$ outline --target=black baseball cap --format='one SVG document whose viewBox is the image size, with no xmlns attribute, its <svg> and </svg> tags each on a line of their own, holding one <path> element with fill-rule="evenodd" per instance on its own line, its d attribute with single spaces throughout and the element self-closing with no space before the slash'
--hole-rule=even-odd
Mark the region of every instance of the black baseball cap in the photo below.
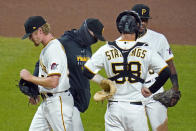
<svg viewBox="0 0 196 131">
<path fill-rule="evenodd" d="M 26 33 L 22 38 L 23 39 L 25 39 L 30 36 L 33 32 L 46 23 L 46 22 L 42 16 L 32 16 L 28 18 L 24 24 L 25 29 Z"/>
<path fill-rule="evenodd" d="M 151 19 L 150 14 L 150 9 L 147 5 L 141 4 L 137 4 L 133 6 L 132 9 L 132 10 L 137 12 L 139 14 L 140 18 Z"/>
<path fill-rule="evenodd" d="M 93 18 L 87 18 L 89 19 L 85 19 L 87 20 L 85 21 L 87 26 L 89 30 L 93 32 L 96 38 L 102 41 L 105 41 L 105 39 L 102 35 L 103 31 L 104 31 L 104 27 L 102 23 L 97 19 Z"/>
</svg>

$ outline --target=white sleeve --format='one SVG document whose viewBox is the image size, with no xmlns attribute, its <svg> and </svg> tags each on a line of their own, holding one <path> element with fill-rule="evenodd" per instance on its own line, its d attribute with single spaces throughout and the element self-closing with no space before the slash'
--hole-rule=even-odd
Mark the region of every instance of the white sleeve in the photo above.
<svg viewBox="0 0 196 131">
<path fill-rule="evenodd" d="M 162 35 L 160 39 L 160 43 L 159 43 L 161 47 L 160 51 L 158 52 L 165 61 L 169 61 L 170 60 L 174 57 L 168 42 L 164 35 Z"/>
<path fill-rule="evenodd" d="M 118 37 L 115 41 L 121 40 L 122 37 L 120 37 L 122 36 Z"/>
<path fill-rule="evenodd" d="M 62 71 L 66 69 L 64 68 L 67 68 L 67 58 L 65 53 L 63 49 L 60 48 L 56 45 L 54 44 L 50 47 L 49 47 L 46 53 L 47 53 L 47 62 L 48 76 L 55 75 L 61 75 Z"/>
<path fill-rule="evenodd" d="M 103 54 L 104 54 L 103 48 L 102 47 L 98 49 L 86 63 L 85 65 L 85 69 L 86 67 L 91 73 L 96 74 L 104 67 L 104 61 L 105 59 Z"/>
<path fill-rule="evenodd" d="M 153 71 L 158 74 L 164 69 L 168 66 L 167 64 L 159 54 L 153 51 L 151 53 L 150 60 L 149 69 L 155 70 Z"/>
</svg>

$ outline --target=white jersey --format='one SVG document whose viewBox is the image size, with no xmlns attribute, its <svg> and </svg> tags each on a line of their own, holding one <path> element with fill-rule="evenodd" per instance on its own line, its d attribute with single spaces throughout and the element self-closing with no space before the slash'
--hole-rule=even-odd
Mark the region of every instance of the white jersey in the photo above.
<svg viewBox="0 0 196 131">
<path fill-rule="evenodd" d="M 128 71 L 133 71 L 134 75 L 138 76 L 143 79 L 146 79 L 147 75 L 149 69 L 153 69 L 156 73 L 159 73 L 163 68 L 167 67 L 167 65 L 163 59 L 155 52 L 152 51 L 148 48 L 144 46 L 139 46 L 141 47 L 136 47 L 130 52 L 127 60 L 128 62 Z M 92 57 L 85 65 L 85 67 L 91 71 L 91 72 L 96 74 L 102 68 L 104 68 L 108 77 L 109 78 L 114 76 L 121 72 L 123 69 L 123 58 L 120 51 L 108 44 L 106 44 L 97 50 L 95 54 L 94 53 Z M 127 77 L 123 78 L 119 78 L 115 83 L 116 83 L 117 90 L 115 94 L 111 100 L 122 101 L 140 101 L 144 98 L 141 93 L 142 83 L 138 82 L 137 83 L 135 79 L 132 78 Z M 117 40 L 116 42 L 119 47 L 123 49 L 129 49 L 135 45 L 137 43 L 134 41 L 119 41 Z"/>
<path fill-rule="evenodd" d="M 41 53 L 40 56 L 39 74 L 39 77 L 45 77 L 45 78 L 52 75 L 60 75 L 59 82 L 58 86 L 55 88 L 50 88 L 44 87 L 39 85 L 39 89 L 40 93 L 55 93 L 62 92 L 70 88 L 69 80 L 68 75 L 67 58 L 63 46 L 62 48 L 62 44 L 56 39 L 55 39 L 53 40 L 52 40 L 43 48 Z"/>
<path fill-rule="evenodd" d="M 151 49 L 157 52 L 165 61 L 169 61 L 170 60 L 174 57 L 168 42 L 164 35 L 157 32 L 153 31 L 149 29 L 147 29 L 147 32 L 141 37 L 136 40 L 139 42 L 143 42 L 148 43 L 148 44 L 150 48 Z"/>
<path fill-rule="evenodd" d="M 153 31 L 149 29 L 147 29 L 146 33 L 141 37 L 137 39 L 137 42 L 144 42 L 148 44 L 150 49 L 158 53 L 166 62 L 170 60 L 174 57 L 168 42 L 164 35 L 160 33 Z M 148 73 L 146 81 L 152 80 L 153 81 L 146 85 L 148 86 L 152 85 L 155 81 L 154 78 L 158 77 L 158 74 L 157 73 L 153 73 L 153 74 Z M 160 89 L 160 90 L 155 93 L 157 93 L 161 92 L 165 89 L 161 88 Z M 120 37 L 116 40 L 120 40 L 122 38 Z"/>
<path fill-rule="evenodd" d="M 148 43 L 150 49 L 153 50 L 159 54 L 166 62 L 170 60 L 174 57 L 168 42 L 164 35 L 157 32 L 153 31 L 149 29 L 147 29 L 147 32 L 141 37 L 136 40 L 139 42 L 144 42 Z M 148 73 L 146 81 L 152 80 L 154 78 L 158 76 L 159 75 L 155 73 L 153 74 Z M 160 90 L 155 93 L 158 93 L 164 91 L 163 87 L 162 89 L 161 87 Z"/>
</svg>

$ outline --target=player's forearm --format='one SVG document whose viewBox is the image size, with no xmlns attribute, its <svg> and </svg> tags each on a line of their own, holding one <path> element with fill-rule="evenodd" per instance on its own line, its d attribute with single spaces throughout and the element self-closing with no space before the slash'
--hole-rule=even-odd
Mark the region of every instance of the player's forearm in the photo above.
<svg viewBox="0 0 196 131">
<path fill-rule="evenodd" d="M 58 76 L 56 77 L 52 76 L 44 78 L 45 77 L 37 77 L 32 75 L 31 79 L 29 81 L 35 84 L 40 85 L 44 87 L 51 88 L 56 88 L 58 86 L 59 80 Z"/>
<path fill-rule="evenodd" d="M 171 79 L 172 84 L 174 89 L 178 90 L 179 87 L 178 82 L 178 78 L 177 74 L 176 69 L 172 60 L 168 61 L 167 63 L 171 72 L 170 81 Z"/>
<path fill-rule="evenodd" d="M 161 72 L 157 78 L 157 79 L 154 84 L 150 87 L 149 86 L 149 90 L 152 92 L 150 93 L 155 93 L 157 91 L 163 86 L 170 76 L 171 74 L 169 68 L 168 67 L 166 68 Z"/>
<path fill-rule="evenodd" d="M 84 70 L 83 75 L 87 77 L 89 79 L 98 84 L 100 84 L 102 80 L 106 79 L 105 78 L 98 74 L 95 74 L 90 71 L 86 68 L 84 68 Z"/>
<path fill-rule="evenodd" d="M 92 81 L 97 83 L 100 84 L 102 80 L 106 79 L 105 78 L 98 74 L 95 74 L 97 75 L 93 75 L 95 76 L 91 79 Z"/>
</svg>

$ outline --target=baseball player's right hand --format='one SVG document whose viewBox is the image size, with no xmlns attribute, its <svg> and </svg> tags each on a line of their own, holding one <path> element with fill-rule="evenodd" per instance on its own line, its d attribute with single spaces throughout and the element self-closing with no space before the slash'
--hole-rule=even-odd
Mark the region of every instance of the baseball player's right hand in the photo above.
<svg viewBox="0 0 196 131">
<path fill-rule="evenodd" d="M 148 97 L 153 94 L 151 92 L 148 88 L 145 87 L 144 86 L 141 90 L 143 96 L 146 97 Z"/>
<path fill-rule="evenodd" d="M 28 81 L 30 80 L 32 76 L 30 72 L 28 70 L 24 69 L 23 68 L 20 72 L 20 77 L 25 80 Z"/>
<path fill-rule="evenodd" d="M 31 103 L 33 105 L 37 105 L 39 103 L 40 99 L 40 97 L 38 95 L 36 99 L 32 97 L 29 97 L 29 103 Z"/>
</svg>

